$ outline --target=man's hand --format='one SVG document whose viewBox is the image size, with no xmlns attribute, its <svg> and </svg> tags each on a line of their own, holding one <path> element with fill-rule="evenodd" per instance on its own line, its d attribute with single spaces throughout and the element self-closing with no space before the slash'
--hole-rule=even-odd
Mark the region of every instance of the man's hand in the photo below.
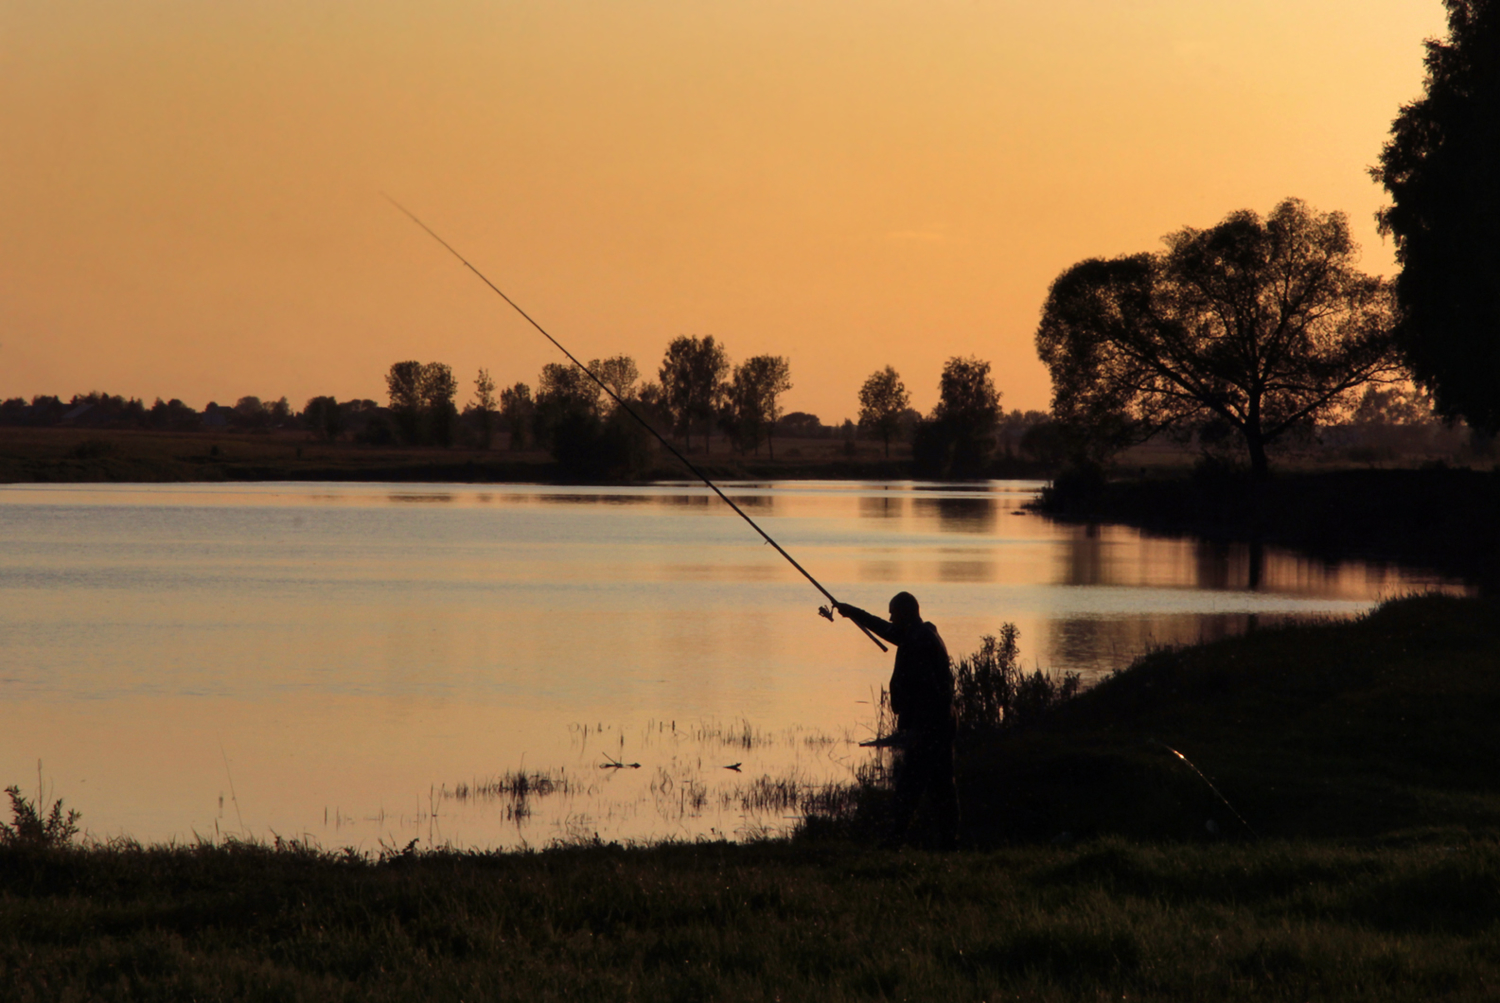
<svg viewBox="0 0 1500 1003">
<path fill-rule="evenodd" d="M 848 604 L 838 602 L 834 602 L 833 607 L 842 617 L 847 618 L 850 616 L 849 609 L 850 608 Z"/>
</svg>

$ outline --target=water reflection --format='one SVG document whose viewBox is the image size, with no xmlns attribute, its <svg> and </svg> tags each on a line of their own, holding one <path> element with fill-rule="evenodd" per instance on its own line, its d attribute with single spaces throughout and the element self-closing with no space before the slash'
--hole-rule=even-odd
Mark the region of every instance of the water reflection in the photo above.
<svg viewBox="0 0 1500 1003">
<path fill-rule="evenodd" d="M 949 533 L 988 534 L 995 532 L 998 510 L 997 499 L 988 496 L 960 497 L 915 498 L 916 513 L 930 518 L 934 516 L 941 531 Z"/>
<path fill-rule="evenodd" d="M 1071 586 L 1140 588 L 1181 587 L 1220 592 L 1260 592 L 1272 594 L 1340 598 L 1372 598 L 1442 583 L 1427 576 L 1414 576 L 1401 569 L 1373 563 L 1319 561 L 1285 549 L 1254 543 L 1231 543 L 1149 536 L 1124 527 L 1090 525 L 1057 527 L 1061 545 L 1055 553 L 1055 581 Z"/>
<path fill-rule="evenodd" d="M 951 548 L 944 548 L 942 553 L 961 556 L 946 556 L 937 561 L 937 577 L 941 582 L 991 582 L 998 579 L 998 565 L 991 555 L 986 552 L 971 550 L 955 550 Z"/>
<path fill-rule="evenodd" d="M 1098 525 L 1090 524 L 1083 527 L 1069 527 L 1064 548 L 1061 555 L 1063 566 L 1060 581 L 1064 584 L 1076 586 L 1091 586 L 1113 584 L 1107 560 L 1108 550 Z"/>
<path fill-rule="evenodd" d="M 1196 586 L 1204 589 L 1227 590 L 1259 590 L 1264 583 L 1265 565 L 1265 549 L 1262 543 L 1231 543 L 1200 541 L 1195 546 Z"/>
<path fill-rule="evenodd" d="M 456 498 L 453 494 L 445 492 L 423 493 L 393 493 L 387 496 L 390 502 L 400 504 L 452 503 Z"/>
<path fill-rule="evenodd" d="M 900 519 L 906 516 L 906 501 L 904 497 L 882 493 L 863 496 L 858 499 L 858 508 L 859 516 L 864 519 Z"/>
<path fill-rule="evenodd" d="M 724 507 L 724 503 L 716 494 L 706 493 L 678 493 L 662 495 L 656 498 L 657 503 L 668 508 L 679 508 L 684 507 L 707 510 Z M 731 490 L 725 492 L 740 508 L 768 512 L 774 508 L 776 499 L 768 493 L 754 494 Z"/>
<path fill-rule="evenodd" d="M 859 580 L 869 582 L 896 582 L 902 580 L 904 573 L 902 561 L 887 559 L 871 558 L 862 561 L 859 565 Z"/>
<path fill-rule="evenodd" d="M 1062 618 L 1049 622 L 1046 646 L 1052 653 L 1056 664 L 1066 664 L 1089 679 L 1127 664 L 1144 652 L 1163 647 L 1204 643 L 1240 635 L 1257 628 L 1287 622 L 1294 618 L 1288 615 L 1248 613 L 1194 613 L 1190 614 L 1163 614 L 1147 618 L 1093 617 Z"/>
<path fill-rule="evenodd" d="M 562 493 L 549 493 L 536 496 L 536 500 L 543 504 L 566 505 L 650 505 L 655 500 L 651 497 L 638 494 Z"/>
</svg>

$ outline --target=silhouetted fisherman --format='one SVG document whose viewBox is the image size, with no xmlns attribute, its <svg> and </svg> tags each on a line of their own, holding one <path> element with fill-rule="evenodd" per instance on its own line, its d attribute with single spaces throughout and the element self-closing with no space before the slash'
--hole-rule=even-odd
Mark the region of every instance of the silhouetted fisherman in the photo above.
<svg viewBox="0 0 1500 1003">
<path fill-rule="evenodd" d="M 896 716 L 897 734 L 890 744 L 899 750 L 895 770 L 894 837 L 903 838 L 925 792 L 930 799 L 941 842 L 946 847 L 957 845 L 959 810 L 954 774 L 953 740 L 957 728 L 953 704 L 954 682 L 947 649 L 934 624 L 922 621 L 918 600 L 908 592 L 900 592 L 889 601 L 889 622 L 847 603 L 836 603 L 834 609 L 897 647 L 893 672 L 889 686 L 890 702 Z"/>
</svg>

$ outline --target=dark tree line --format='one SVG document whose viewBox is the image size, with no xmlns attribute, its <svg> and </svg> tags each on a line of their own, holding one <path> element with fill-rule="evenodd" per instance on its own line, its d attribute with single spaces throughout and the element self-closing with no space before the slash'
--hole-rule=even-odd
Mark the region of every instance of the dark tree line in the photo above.
<svg viewBox="0 0 1500 1003">
<path fill-rule="evenodd" d="M 757 453 L 764 442 L 770 449 L 782 413 L 778 397 L 791 387 L 789 363 L 784 357 L 761 355 L 733 366 L 723 345 L 713 337 L 680 336 L 668 344 L 655 381 L 643 382 L 635 361 L 627 355 L 591 360 L 586 366 L 599 382 L 572 364 L 545 364 L 534 389 L 522 382 L 502 390 L 497 398 L 477 383 L 472 412 L 494 411 L 494 420 L 508 431 L 512 450 L 532 443 L 547 450 L 573 475 L 616 479 L 640 472 L 651 462 L 652 437 L 629 412 L 633 412 L 663 436 L 679 436 L 690 451 L 696 438 L 706 452 L 711 451 L 712 433 L 716 428 L 740 454 Z"/>
<path fill-rule="evenodd" d="M 18 397 L 0 402 L 0 425 L 44 427 L 58 425 L 94 428 L 133 428 L 172 431 L 190 431 L 208 427 L 256 430 L 293 426 L 297 421 L 285 396 L 277 401 L 265 401 L 253 396 L 242 397 L 232 406 L 209 402 L 201 412 L 175 398 L 167 401 L 157 398 L 149 408 L 139 399 L 96 392 L 75 395 L 66 402 L 55 396 L 37 395 L 29 400 Z"/>
<path fill-rule="evenodd" d="M 881 441 L 888 458 L 892 441 L 911 440 L 914 469 L 919 476 L 968 478 L 983 476 L 999 456 L 1014 458 L 1018 452 L 1032 461 L 1052 462 L 1056 451 L 1049 436 L 1051 417 L 1043 412 L 1004 411 L 1000 403 L 1002 395 L 992 378 L 990 362 L 973 357 L 952 357 L 945 362 L 939 381 L 939 400 L 927 417 L 910 407 L 910 394 L 896 369 L 887 365 L 871 374 L 860 388 L 859 430 Z"/>
</svg>

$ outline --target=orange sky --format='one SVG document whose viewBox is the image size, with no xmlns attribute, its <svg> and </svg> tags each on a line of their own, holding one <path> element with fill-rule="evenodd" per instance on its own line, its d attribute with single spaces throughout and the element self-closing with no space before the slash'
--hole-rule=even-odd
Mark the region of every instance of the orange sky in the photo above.
<svg viewBox="0 0 1500 1003">
<path fill-rule="evenodd" d="M 931 407 L 944 358 L 973 353 L 992 361 L 1006 407 L 1045 408 L 1051 391 L 1032 344 L 1048 282 L 1077 259 L 1153 249 L 1163 233 L 1292 196 L 1349 213 L 1367 270 L 1389 274 L 1393 260 L 1370 220 L 1384 193 L 1366 177 L 1399 104 L 1420 93 L 1422 38 L 1444 31 L 1438 0 L 1059 0 L 1046 4 L 1001 0 L 522 0 L 296 0 L 206 4 L 198 0 L 0 0 L 0 396 L 90 391 L 228 403 L 242 395 L 383 397 L 385 368 L 404 358 L 449 362 L 470 393 L 475 368 L 528 383 L 556 351 L 378 195 L 386 190 L 424 218 L 583 358 L 626 352 L 653 374 L 666 341 L 679 333 L 719 335 L 736 360 L 764 352 L 789 355 L 795 386 L 783 403 L 833 421 L 856 414 L 859 382 L 887 362 L 901 371 L 919 408 Z"/>
</svg>

